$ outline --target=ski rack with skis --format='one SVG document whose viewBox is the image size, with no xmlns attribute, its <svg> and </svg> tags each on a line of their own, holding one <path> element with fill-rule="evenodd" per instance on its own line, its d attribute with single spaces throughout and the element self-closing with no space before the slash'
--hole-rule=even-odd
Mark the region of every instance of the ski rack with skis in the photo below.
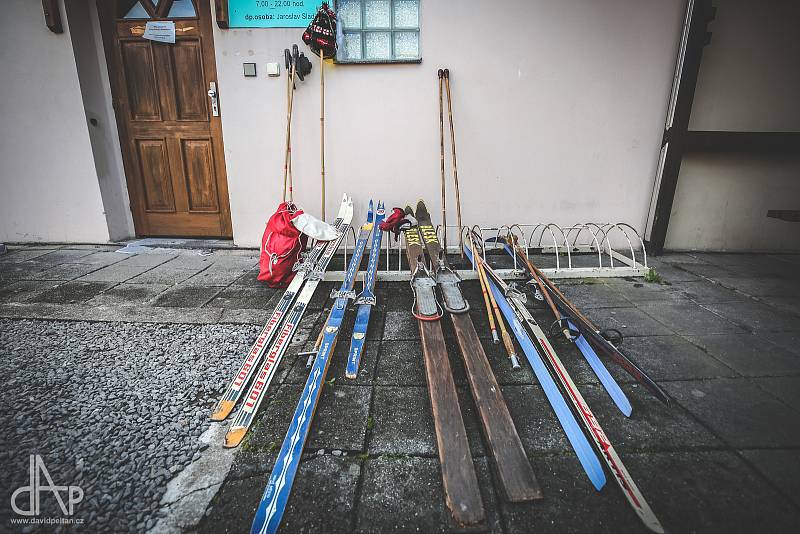
<svg viewBox="0 0 800 534">
<path fill-rule="evenodd" d="M 495 227 L 463 227 L 460 231 L 474 230 L 484 241 L 489 240 L 484 249 L 484 255 L 501 246 L 491 244 L 491 240 L 514 235 L 529 257 L 534 254 L 554 257 L 555 266 L 541 269 L 551 279 L 599 277 L 643 277 L 648 271 L 647 254 L 643 239 L 633 227 L 626 223 L 586 223 L 563 227 L 553 223 L 534 224 L 514 224 Z M 385 264 L 381 266 L 376 277 L 376 281 L 410 281 L 411 272 L 403 267 L 404 249 L 403 239 L 397 239 L 393 245 L 391 233 L 385 232 L 380 246 L 385 250 Z M 524 279 L 523 268 L 515 258 L 513 268 L 496 268 L 495 272 L 505 279 Z M 351 228 L 342 244 L 345 266 L 349 253 L 355 243 L 355 229 Z M 477 279 L 478 273 L 472 268 L 455 270 L 463 280 Z M 329 281 L 341 281 L 344 277 L 344 271 L 329 271 L 324 278 Z M 458 227 L 448 225 L 448 235 L 458 234 Z M 457 246 L 449 245 L 448 254 L 459 254 Z M 440 224 L 437 228 L 437 236 L 442 237 L 442 228 Z"/>
</svg>

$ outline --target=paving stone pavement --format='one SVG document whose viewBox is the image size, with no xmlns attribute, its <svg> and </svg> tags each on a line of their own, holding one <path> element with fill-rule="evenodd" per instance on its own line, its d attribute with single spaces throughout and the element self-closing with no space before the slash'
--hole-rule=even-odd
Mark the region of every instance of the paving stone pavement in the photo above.
<svg viewBox="0 0 800 534">
<path fill-rule="evenodd" d="M 210 406 L 280 294 L 257 283 L 257 251 L 217 251 L 209 257 L 174 250 L 127 256 L 101 246 L 13 247 L 0 258 L 0 343 L 10 401 L 18 407 L 12 432 L 0 441 L 0 456 L 9 475 L 2 480 L 4 495 L 27 482 L 27 455 L 41 453 L 57 484 L 83 484 L 87 494 L 77 513 L 90 531 L 142 531 L 168 512 L 158 502 L 168 482 L 195 458 Z M 640 279 L 591 279 L 560 282 L 564 292 L 600 326 L 618 328 L 627 337 L 621 348 L 669 392 L 674 404 L 666 408 L 613 363 L 607 365 L 634 405 L 630 420 L 620 414 L 574 346 L 555 338 L 553 344 L 656 514 L 670 532 L 795 532 L 800 524 L 800 349 L 800 255 L 674 253 L 649 260 L 665 283 L 646 283 Z M 337 346 L 284 522 L 283 532 L 461 532 L 446 510 L 417 327 L 408 311 L 412 301 L 407 283 L 380 283 L 360 375 L 354 382 L 344 378 L 347 335 Z M 530 368 L 512 371 L 502 348 L 490 343 L 478 283 L 463 282 L 472 317 L 546 498 L 536 503 L 507 503 L 490 461 L 451 326 L 442 322 L 488 521 L 477 532 L 643 532 L 643 528 L 612 481 L 599 493 L 590 485 Z M 311 348 L 327 313 L 331 283 L 322 283 L 278 373 L 252 431 L 238 451 L 219 492 L 184 530 L 208 532 L 247 532 L 306 376 L 305 357 L 297 354 Z M 158 449 L 160 428 L 170 428 L 170 411 L 159 411 L 156 395 L 176 378 L 140 376 L 152 363 L 125 339 L 172 346 L 201 333 L 208 338 L 194 353 L 176 351 L 169 364 L 198 378 L 198 386 L 183 385 L 170 392 L 167 403 L 192 412 L 191 423 L 168 448 Z M 124 423 L 113 431 L 140 434 L 136 439 L 115 439 L 106 444 L 82 436 L 81 429 L 104 428 L 105 416 L 92 409 L 72 411 L 69 407 L 105 388 L 121 387 L 111 378 L 119 365 L 125 368 L 126 391 L 147 407 L 148 418 L 119 404 Z M 528 299 L 533 314 L 544 326 L 553 321 L 540 301 Z M 138 502 L 133 513 L 112 519 L 115 501 Z M 143 479 L 143 491 L 118 485 L 123 477 Z M 47 364 L 32 368 L 28 356 L 40 354 Z M 6 498 L 2 519 L 6 528 L 11 512 Z M 342 332 L 352 329 L 353 315 L 348 312 Z M 70 332 L 67 343 L 58 343 L 62 332 Z M 93 377 L 106 385 L 90 386 Z"/>
</svg>

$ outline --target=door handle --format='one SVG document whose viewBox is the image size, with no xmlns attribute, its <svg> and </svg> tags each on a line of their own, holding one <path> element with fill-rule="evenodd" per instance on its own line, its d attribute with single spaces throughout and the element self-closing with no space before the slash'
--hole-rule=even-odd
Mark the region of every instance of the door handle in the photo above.
<svg viewBox="0 0 800 534">
<path fill-rule="evenodd" d="M 212 80 L 209 84 L 208 96 L 210 97 L 211 101 L 212 112 L 212 116 L 216 117 L 219 116 L 218 96 L 216 83 Z"/>
</svg>

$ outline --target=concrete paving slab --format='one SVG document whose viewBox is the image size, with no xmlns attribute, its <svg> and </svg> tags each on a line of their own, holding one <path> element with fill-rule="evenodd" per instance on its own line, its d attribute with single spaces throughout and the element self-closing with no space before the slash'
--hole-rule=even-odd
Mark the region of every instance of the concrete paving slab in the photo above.
<svg viewBox="0 0 800 534">
<path fill-rule="evenodd" d="M 710 303 L 747 301 L 748 297 L 711 281 L 702 280 L 700 281 L 681 282 L 672 286 L 677 290 L 683 293 L 690 300 L 703 304 Z"/>
<path fill-rule="evenodd" d="M 775 333 L 769 333 L 769 340 L 776 344 L 782 348 L 799 356 L 800 356 L 800 332 L 779 332 Z"/>
<path fill-rule="evenodd" d="M 69 248 L 62 248 L 60 249 L 53 250 L 44 255 L 37 256 L 38 261 L 55 265 L 63 263 L 70 263 L 72 260 L 86 256 L 95 252 L 92 250 Z"/>
<path fill-rule="evenodd" d="M 110 265 L 94 271 L 80 278 L 81 281 L 96 282 L 125 282 L 152 268 L 151 266 L 134 265 L 128 262 L 133 259 L 126 261 Z"/>
<path fill-rule="evenodd" d="M 224 287 L 230 285 L 238 278 L 247 272 L 247 269 L 225 267 L 214 264 L 192 276 L 184 282 L 187 285 L 200 286 L 220 286 Z"/>
<path fill-rule="evenodd" d="M 705 278 L 716 279 L 722 277 L 736 277 L 740 275 L 734 270 L 730 270 L 720 265 L 705 263 L 693 263 L 683 264 L 677 263 L 672 265 L 674 267 L 699 276 Z"/>
<path fill-rule="evenodd" d="M 648 259 L 648 266 L 654 268 L 664 281 L 672 284 L 680 282 L 702 280 L 703 277 L 689 270 L 691 263 L 685 264 L 658 263 L 657 261 Z M 608 279 L 607 283 L 613 283 L 618 279 Z"/>
<path fill-rule="evenodd" d="M 691 336 L 687 339 L 730 367 L 740 374 L 753 377 L 762 376 L 769 376 L 800 373 L 800 357 L 770 342 L 768 336 L 749 334 L 724 334 L 705 336 Z"/>
<path fill-rule="evenodd" d="M 759 300 L 779 310 L 796 316 L 800 316 L 800 299 L 793 297 L 760 297 Z"/>
<path fill-rule="evenodd" d="M 124 261 L 131 257 L 128 255 L 105 250 L 101 250 L 91 254 L 71 260 L 71 263 L 76 263 L 89 264 L 101 266 L 105 266 Z"/>
<path fill-rule="evenodd" d="M 355 532 L 362 533 L 424 532 L 428 533 L 463 532 L 477 531 L 486 532 L 501 532 L 498 513 L 488 468 L 485 461 L 476 461 L 476 473 L 478 477 L 487 521 L 479 529 L 461 530 L 455 523 L 444 501 L 440 470 L 437 459 L 432 458 L 383 456 L 366 460 L 364 468 L 364 479 Z"/>
<path fill-rule="evenodd" d="M 185 281 L 200 272 L 203 269 L 190 269 L 171 267 L 172 262 L 168 262 L 142 273 L 128 281 L 132 283 L 145 284 L 153 284 L 176 285 Z"/>
<path fill-rule="evenodd" d="M 693 344 L 678 336 L 645 336 L 626 339 L 619 349 L 657 381 L 670 380 L 687 380 L 705 378 L 728 377 L 736 376 L 735 372 L 715 359 Z M 634 380 L 625 371 L 612 362 L 608 362 L 607 367 L 617 376 L 624 377 L 626 382 Z"/>
<path fill-rule="evenodd" d="M 569 442 L 540 386 L 526 385 L 519 386 L 511 385 L 501 387 L 505 399 L 524 447 L 528 454 L 536 454 L 568 451 L 574 455 Z"/>
<path fill-rule="evenodd" d="M 659 264 L 664 263 L 670 264 L 681 263 L 708 263 L 705 259 L 699 256 L 690 253 L 666 252 L 658 257 L 648 257 L 648 263 L 657 268 Z"/>
<path fill-rule="evenodd" d="M 255 421 L 240 447 L 242 450 L 250 452 L 277 453 L 285 436 L 298 401 L 302 392 L 303 386 L 294 384 L 280 384 L 273 381 L 265 398 L 255 417 Z"/>
<path fill-rule="evenodd" d="M 5 303 L 24 302 L 33 297 L 48 291 L 59 284 L 54 281 L 37 281 L 21 280 L 23 281 L 14 282 L 6 285 L 0 286 L 0 301 Z"/>
<path fill-rule="evenodd" d="M 399 311 L 387 310 L 384 329 L 383 339 L 387 341 L 404 340 L 419 340 L 419 333 L 416 319 L 412 316 L 409 310 L 403 311 Z"/>
<path fill-rule="evenodd" d="M 205 305 L 212 307 L 231 309 L 256 309 L 273 310 L 280 298 L 282 293 L 281 291 L 265 288 L 227 287 L 219 293 L 209 302 Z"/>
<path fill-rule="evenodd" d="M 790 406 L 800 413 L 800 376 L 789 376 L 785 377 L 768 377 L 755 379 L 755 382 L 765 390 Z"/>
<path fill-rule="evenodd" d="M 130 257 L 124 262 L 128 265 L 134 265 L 153 268 L 159 265 L 164 264 L 177 257 L 175 254 L 159 253 L 142 253 L 138 254 L 127 255 Z"/>
<path fill-rule="evenodd" d="M 722 277 L 718 277 L 715 281 L 719 282 L 722 286 L 737 290 L 747 295 L 758 297 L 767 296 L 790 297 L 796 297 L 800 296 L 800 282 L 793 280 L 789 280 L 773 278 Z"/>
<path fill-rule="evenodd" d="M 88 305 L 111 306 L 123 306 L 142 305 L 149 302 L 168 289 L 169 286 L 152 284 L 138 284 L 122 283 L 96 296 L 87 302 Z"/>
<path fill-rule="evenodd" d="M 625 307 L 631 307 L 630 301 L 625 298 L 616 288 L 603 283 L 592 283 L 588 284 L 559 284 L 559 288 L 567 297 L 572 303 L 580 309 Z"/>
<path fill-rule="evenodd" d="M 62 304 L 73 304 L 85 302 L 114 285 L 114 283 L 110 282 L 71 281 L 57 286 L 48 291 L 32 297 L 29 302 Z"/>
<path fill-rule="evenodd" d="M 0 263 L 17 263 L 29 261 L 46 255 L 54 251 L 54 248 L 32 248 L 28 247 L 22 248 L 10 247 L 7 253 L 0 256 Z"/>
<path fill-rule="evenodd" d="M 343 338 L 337 345 L 335 349 L 328 373 L 328 377 L 336 379 L 336 383 L 344 384 L 365 385 L 372 385 L 375 381 L 376 364 L 379 357 L 380 349 L 380 341 L 373 341 L 367 340 L 364 346 L 361 357 L 358 374 L 356 379 L 350 379 L 346 377 L 347 358 L 349 350 L 349 339 Z"/>
<path fill-rule="evenodd" d="M 190 308 L 201 307 L 211 301 L 216 295 L 222 291 L 223 287 L 211 287 L 180 285 L 169 289 L 157 297 L 152 305 L 156 307 L 167 307 Z"/>
<path fill-rule="evenodd" d="M 685 295 L 672 285 L 655 283 L 649 283 L 640 281 L 628 282 L 621 282 L 609 285 L 625 298 L 624 299 L 634 304 L 656 302 L 678 302 L 686 299 Z"/>
<path fill-rule="evenodd" d="M 532 384 L 535 379 L 532 371 L 518 345 L 515 346 L 520 362 L 520 369 L 513 369 L 507 353 L 503 344 L 483 343 L 487 358 L 497 381 L 501 385 L 524 384 Z"/>
<path fill-rule="evenodd" d="M 673 335 L 674 332 L 638 308 L 603 308 L 587 310 L 586 314 L 600 329 L 609 328 L 616 328 L 626 337 L 661 335 Z M 664 304 L 656 304 L 659 308 L 665 306 Z"/>
<path fill-rule="evenodd" d="M 619 453 L 698 449 L 721 448 L 725 445 L 718 438 L 696 421 L 694 417 L 680 406 L 667 407 L 638 384 L 625 384 L 621 387 L 633 406 L 631 417 L 627 418 L 622 414 L 602 387 L 598 385 L 581 386 L 580 390 L 609 439 Z M 613 486 L 613 480 L 609 479 L 609 484 Z"/>
<path fill-rule="evenodd" d="M 332 290 L 338 290 L 341 286 L 341 282 L 321 282 L 318 286 L 311 300 L 308 305 L 308 310 L 316 310 L 329 309 L 333 301 L 330 296 Z"/>
<path fill-rule="evenodd" d="M 742 328 L 749 331 L 772 332 L 790 331 L 795 332 L 800 331 L 800 317 L 793 316 L 779 311 L 772 307 L 761 303 L 734 303 L 719 303 L 706 305 L 708 308 L 737 324 Z"/>
<path fill-rule="evenodd" d="M 38 272 L 28 278 L 32 279 L 41 280 L 66 281 L 73 280 L 86 275 L 101 268 L 99 265 L 90 264 L 62 263 L 46 270 Z"/>
<path fill-rule="evenodd" d="M 423 387 L 413 387 L 375 386 L 372 413 L 373 420 L 371 436 L 367 444 L 369 453 L 373 455 L 388 454 L 420 455 L 433 457 L 437 455 L 434 426 L 427 389 Z"/>
<path fill-rule="evenodd" d="M 258 268 L 256 268 L 248 271 L 235 280 L 232 285 L 235 287 L 241 286 L 242 287 L 268 287 L 265 283 L 258 280 L 257 278 L 260 272 Z"/>
<path fill-rule="evenodd" d="M 206 308 L 202 309 L 138 306 L 114 306 L 78 304 L 57 304 L 33 302 L 0 304 L 0 317 L 5 317 L 19 319 L 42 319 L 80 321 L 98 321 L 144 323 L 183 324 L 214 324 L 219 322 L 222 310 Z"/>
<path fill-rule="evenodd" d="M 639 309 L 677 333 L 684 335 L 700 335 L 726 333 L 741 333 L 746 331 L 727 319 L 717 314 L 713 304 L 701 305 L 691 302 L 665 302 L 663 303 L 649 303 L 641 305 Z"/>
<path fill-rule="evenodd" d="M 272 310 L 260 309 L 222 309 L 222 314 L 220 319 L 220 323 L 240 324 L 247 324 L 264 325 L 271 315 Z"/>
<path fill-rule="evenodd" d="M 346 451 L 362 451 L 366 450 L 365 440 L 367 431 L 371 397 L 371 388 L 367 386 L 347 385 L 338 380 L 328 379 L 325 384 L 314 419 L 308 441 L 306 445 L 306 450 L 322 449 Z"/>
<path fill-rule="evenodd" d="M 0 279 L 8 281 L 13 281 L 29 279 L 35 279 L 37 274 L 51 267 L 48 263 L 40 262 L 33 260 L 30 261 L 26 261 L 7 263 L 0 263 Z"/>
<path fill-rule="evenodd" d="M 324 455 L 311 457 L 301 462 L 281 527 L 281 532 L 352 532 L 357 483 L 361 472 L 360 462 L 357 458 Z M 234 532 L 248 532 L 267 480 L 267 476 L 257 476 L 245 479 L 226 482 L 212 506 L 211 511 L 196 530 L 201 533 Z"/>
<path fill-rule="evenodd" d="M 408 341 L 398 340 L 384 340 L 380 346 L 378 360 L 376 379 L 376 384 L 387 385 L 403 385 L 426 386 L 426 378 L 421 341 L 415 340 Z"/>
<path fill-rule="evenodd" d="M 743 456 L 786 497 L 792 500 L 796 506 L 800 506 L 800 450 L 785 450 L 756 449 L 738 451 Z"/>
<path fill-rule="evenodd" d="M 800 445 L 800 419 L 795 411 L 778 401 L 746 379 L 714 379 L 702 381 L 671 382 L 664 384 L 669 394 L 681 405 L 692 413 L 728 444 L 737 448 L 761 448 L 794 447 Z"/>
</svg>

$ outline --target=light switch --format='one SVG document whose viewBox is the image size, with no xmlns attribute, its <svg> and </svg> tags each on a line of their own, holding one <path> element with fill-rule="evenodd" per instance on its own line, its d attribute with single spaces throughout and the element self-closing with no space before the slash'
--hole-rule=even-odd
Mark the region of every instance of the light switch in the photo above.
<svg viewBox="0 0 800 534">
<path fill-rule="evenodd" d="M 268 76 L 272 77 L 276 77 L 280 75 L 279 65 L 276 61 L 272 63 L 267 63 L 267 72 Z"/>
<path fill-rule="evenodd" d="M 256 71 L 256 63 L 243 63 L 243 73 L 245 77 L 255 77 L 257 76 Z"/>
</svg>

